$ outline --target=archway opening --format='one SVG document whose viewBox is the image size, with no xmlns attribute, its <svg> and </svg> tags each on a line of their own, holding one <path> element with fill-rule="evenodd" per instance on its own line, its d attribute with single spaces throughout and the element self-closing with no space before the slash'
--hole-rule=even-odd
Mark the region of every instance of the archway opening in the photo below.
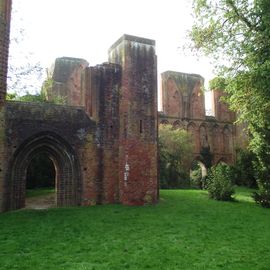
<svg viewBox="0 0 270 270">
<path fill-rule="evenodd" d="M 26 187 L 25 206 L 26 208 L 37 209 L 47 208 L 56 206 L 56 167 L 53 160 L 48 153 L 44 152 L 40 152 L 35 155 L 30 162 L 27 169 L 26 176 Z"/>
<path fill-rule="evenodd" d="M 205 187 L 205 183 L 207 174 L 207 170 L 205 165 L 200 161 L 196 160 L 194 160 L 191 165 L 190 174 L 190 183 L 191 187 L 202 189 L 206 188 Z"/>
<path fill-rule="evenodd" d="M 41 153 L 45 154 L 45 159 L 49 159 L 52 161 L 54 168 L 54 173 L 55 199 L 54 201 L 56 206 L 71 206 L 80 205 L 81 201 L 81 186 L 79 164 L 76 155 L 71 147 L 60 137 L 56 134 L 47 132 L 37 134 L 25 141 L 17 150 L 14 155 L 14 157 L 10 164 L 10 179 L 9 183 L 10 192 L 6 198 L 5 209 L 9 210 L 13 210 L 25 207 L 26 188 L 29 183 L 27 183 L 27 174 L 30 175 L 30 169 L 34 161 Z M 49 173 L 47 168 L 47 175 L 53 175 L 52 169 L 52 165 L 49 165 Z M 38 179 L 39 185 L 43 180 Z M 49 185 L 53 186 L 52 181 Z M 46 161 L 50 164 L 50 161 Z"/>
</svg>

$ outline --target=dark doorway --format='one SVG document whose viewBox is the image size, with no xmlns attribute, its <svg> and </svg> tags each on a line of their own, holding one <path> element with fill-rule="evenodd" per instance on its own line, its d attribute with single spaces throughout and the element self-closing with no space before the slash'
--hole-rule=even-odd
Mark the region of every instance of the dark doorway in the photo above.
<svg viewBox="0 0 270 270">
<path fill-rule="evenodd" d="M 33 157 L 27 169 L 26 178 L 26 191 L 25 204 L 26 208 L 31 208 L 38 209 L 47 208 L 51 207 L 56 206 L 56 197 L 55 193 L 56 181 L 56 177 L 55 166 L 52 159 L 50 158 L 48 154 L 44 152 L 40 152 Z"/>
</svg>

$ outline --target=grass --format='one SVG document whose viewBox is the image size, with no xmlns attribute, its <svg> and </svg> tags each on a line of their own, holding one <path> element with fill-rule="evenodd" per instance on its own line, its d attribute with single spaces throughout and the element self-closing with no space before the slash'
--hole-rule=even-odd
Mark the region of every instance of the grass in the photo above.
<svg viewBox="0 0 270 270">
<path fill-rule="evenodd" d="M 236 196 L 237 202 L 221 202 L 208 199 L 207 192 L 198 190 L 162 190 L 159 204 L 154 206 L 136 207 L 130 207 L 118 205 L 110 205 L 91 207 L 63 208 L 44 210 L 23 210 L 0 214 L 0 269 L 38 270 L 43 269 L 87 270 L 93 269 L 97 270 L 142 269 L 238 269 L 266 269 L 270 269 L 270 210 L 262 208 L 249 199 L 250 189 L 238 189 Z"/>
<path fill-rule="evenodd" d="M 30 189 L 26 190 L 26 198 L 36 197 L 44 195 L 47 195 L 55 192 L 55 188 L 51 188 L 49 187 L 47 188 L 42 188 Z"/>
</svg>

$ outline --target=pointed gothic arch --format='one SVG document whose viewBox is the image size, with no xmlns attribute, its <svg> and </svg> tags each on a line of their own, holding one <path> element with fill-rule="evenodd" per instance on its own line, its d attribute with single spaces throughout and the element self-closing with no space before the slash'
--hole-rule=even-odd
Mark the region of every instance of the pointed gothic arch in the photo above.
<svg viewBox="0 0 270 270">
<path fill-rule="evenodd" d="M 178 120 L 177 120 L 173 122 L 173 128 L 176 129 L 183 129 L 183 124 Z"/>
<path fill-rule="evenodd" d="M 9 196 L 7 196 L 6 207 L 7 210 L 11 210 L 23 208 L 25 205 L 25 200 L 26 178 L 27 169 L 33 158 L 40 153 L 46 153 L 52 161 L 55 167 L 56 175 L 56 202 L 57 206 L 71 206 L 80 205 L 81 201 L 81 182 L 78 158 L 75 152 L 69 144 L 61 137 L 51 132 L 43 132 L 35 135 L 25 141 L 17 150 L 14 155 L 9 167 L 9 178 L 10 180 L 8 184 Z"/>
</svg>

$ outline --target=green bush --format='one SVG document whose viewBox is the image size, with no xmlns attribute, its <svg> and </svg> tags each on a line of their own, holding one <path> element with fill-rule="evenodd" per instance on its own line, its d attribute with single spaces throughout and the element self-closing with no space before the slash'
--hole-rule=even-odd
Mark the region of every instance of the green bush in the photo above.
<svg viewBox="0 0 270 270">
<path fill-rule="evenodd" d="M 253 193 L 253 197 L 256 203 L 260 204 L 261 206 L 266 208 L 270 208 L 270 180 L 269 182 L 270 177 L 270 173 L 269 168 L 262 166 L 261 165 L 261 164 L 254 162 L 257 174 L 256 176 L 258 184 L 258 191 L 257 191 Z"/>
<path fill-rule="evenodd" d="M 159 175 L 161 188 L 181 188 L 189 186 L 189 171 L 190 165 L 192 158 L 192 152 L 193 146 L 191 138 L 186 130 L 180 129 L 175 129 L 170 125 L 159 125 L 159 165 L 160 171 Z"/>
<path fill-rule="evenodd" d="M 251 188 L 255 188 L 257 187 L 256 178 L 256 169 L 254 166 L 254 162 L 256 158 L 254 154 L 248 150 L 246 149 L 241 149 L 237 151 L 236 164 L 235 163 L 236 180 L 236 184 L 240 186 L 246 186 Z"/>
<path fill-rule="evenodd" d="M 232 172 L 230 166 L 222 164 L 218 164 L 217 166 L 212 167 L 208 175 L 207 180 L 207 184 L 206 188 L 208 191 L 209 197 L 218 200 L 227 201 L 232 200 L 232 197 L 231 197 L 234 193 L 234 189 L 232 181 Z"/>
<path fill-rule="evenodd" d="M 192 169 L 190 176 L 190 183 L 191 187 L 199 188 L 202 189 L 202 172 L 200 167 L 199 164 L 196 164 Z"/>
<path fill-rule="evenodd" d="M 254 192 L 252 196 L 254 198 L 255 202 L 259 204 L 263 207 L 268 208 L 270 208 L 270 194 L 268 190 L 261 190 L 258 192 Z"/>
</svg>

